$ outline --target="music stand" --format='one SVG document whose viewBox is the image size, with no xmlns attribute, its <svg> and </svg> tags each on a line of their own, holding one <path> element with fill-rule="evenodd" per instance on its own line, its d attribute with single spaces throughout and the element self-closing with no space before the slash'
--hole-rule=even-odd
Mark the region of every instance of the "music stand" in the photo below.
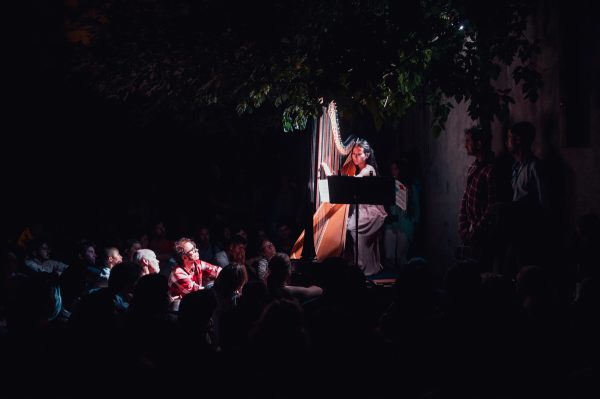
<svg viewBox="0 0 600 399">
<path fill-rule="evenodd" d="M 394 179 L 390 177 L 385 177 L 367 176 L 358 178 L 351 176 L 337 176 L 333 175 L 327 177 L 329 189 L 329 195 L 330 203 L 337 204 L 355 204 L 356 229 L 355 250 L 355 265 L 358 265 L 358 245 L 359 233 L 358 229 L 359 209 L 359 204 L 386 205 L 392 205 L 395 201 L 395 186 Z"/>
</svg>

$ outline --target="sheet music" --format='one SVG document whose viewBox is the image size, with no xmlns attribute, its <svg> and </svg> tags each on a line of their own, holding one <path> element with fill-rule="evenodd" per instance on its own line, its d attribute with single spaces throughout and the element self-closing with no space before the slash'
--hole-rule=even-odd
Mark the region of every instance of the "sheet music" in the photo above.
<svg viewBox="0 0 600 399">
<path fill-rule="evenodd" d="M 395 182 L 396 188 L 396 198 L 395 202 L 397 206 L 401 208 L 404 211 L 406 211 L 407 205 L 407 188 L 400 181 L 396 180 Z"/>
<path fill-rule="evenodd" d="M 328 181 L 327 179 L 318 179 L 318 183 L 319 195 L 322 203 L 323 202 L 330 202 L 329 190 Z"/>
</svg>

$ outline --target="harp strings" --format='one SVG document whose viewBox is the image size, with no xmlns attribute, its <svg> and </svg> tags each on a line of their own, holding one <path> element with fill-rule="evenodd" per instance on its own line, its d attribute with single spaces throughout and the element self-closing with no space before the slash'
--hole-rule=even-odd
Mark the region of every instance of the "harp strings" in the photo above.
<svg viewBox="0 0 600 399">
<path fill-rule="evenodd" d="M 321 169 L 321 164 L 324 163 L 328 166 L 333 174 L 338 174 L 346 157 L 350 152 L 354 142 L 353 138 L 349 138 L 345 143 L 342 139 L 339 124 L 336 104 L 332 101 L 327 108 L 323 108 L 323 112 L 319 120 L 319 127 L 317 139 L 317 161 L 318 169 L 314 175 L 318 179 L 325 179 L 326 177 Z M 328 221 L 326 217 L 319 217 L 316 222 L 315 231 L 315 248 L 319 246 Z M 319 191 L 318 184 L 315 191 L 315 202 L 317 209 L 321 208 L 322 202 Z M 327 213 L 324 208 L 321 216 L 325 216 Z"/>
</svg>

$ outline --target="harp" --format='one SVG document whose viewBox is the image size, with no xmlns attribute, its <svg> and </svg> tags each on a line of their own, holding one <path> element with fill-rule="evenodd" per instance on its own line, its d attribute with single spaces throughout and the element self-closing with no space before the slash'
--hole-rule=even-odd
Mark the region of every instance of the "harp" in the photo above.
<svg viewBox="0 0 600 399">
<path fill-rule="evenodd" d="M 321 116 L 316 123 L 311 151 L 312 164 L 309 184 L 311 199 L 314 203 L 316 210 L 312 220 L 313 234 L 307 234 L 303 231 L 292 248 L 291 259 L 301 259 L 305 245 L 305 237 L 309 239 L 314 238 L 314 253 L 318 262 L 330 257 L 338 257 L 342 255 L 345 246 L 346 236 L 346 225 L 349 209 L 347 204 L 332 204 L 321 199 L 318 188 L 319 180 L 325 179 L 328 174 L 354 175 L 355 168 L 349 155 L 355 141 L 354 136 L 342 141 L 338 120 L 336 104 L 332 101 L 327 107 L 323 107 Z"/>
</svg>

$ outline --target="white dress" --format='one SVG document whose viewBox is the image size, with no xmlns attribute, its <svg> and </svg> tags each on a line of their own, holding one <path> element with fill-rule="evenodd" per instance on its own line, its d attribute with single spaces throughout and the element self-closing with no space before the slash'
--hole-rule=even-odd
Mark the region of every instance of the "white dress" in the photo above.
<svg viewBox="0 0 600 399">
<path fill-rule="evenodd" d="M 379 233 L 384 224 L 384 220 L 387 215 L 383 206 L 381 205 L 359 204 L 358 231 L 358 267 L 368 276 L 379 272 L 382 268 L 379 249 Z M 356 214 L 354 211 L 354 205 L 350 205 L 347 223 L 347 229 L 349 236 L 346 245 L 345 253 L 353 262 L 355 250 L 354 244 L 356 239 Z M 355 177 L 375 176 L 376 172 L 372 165 L 368 165 Z"/>
</svg>

